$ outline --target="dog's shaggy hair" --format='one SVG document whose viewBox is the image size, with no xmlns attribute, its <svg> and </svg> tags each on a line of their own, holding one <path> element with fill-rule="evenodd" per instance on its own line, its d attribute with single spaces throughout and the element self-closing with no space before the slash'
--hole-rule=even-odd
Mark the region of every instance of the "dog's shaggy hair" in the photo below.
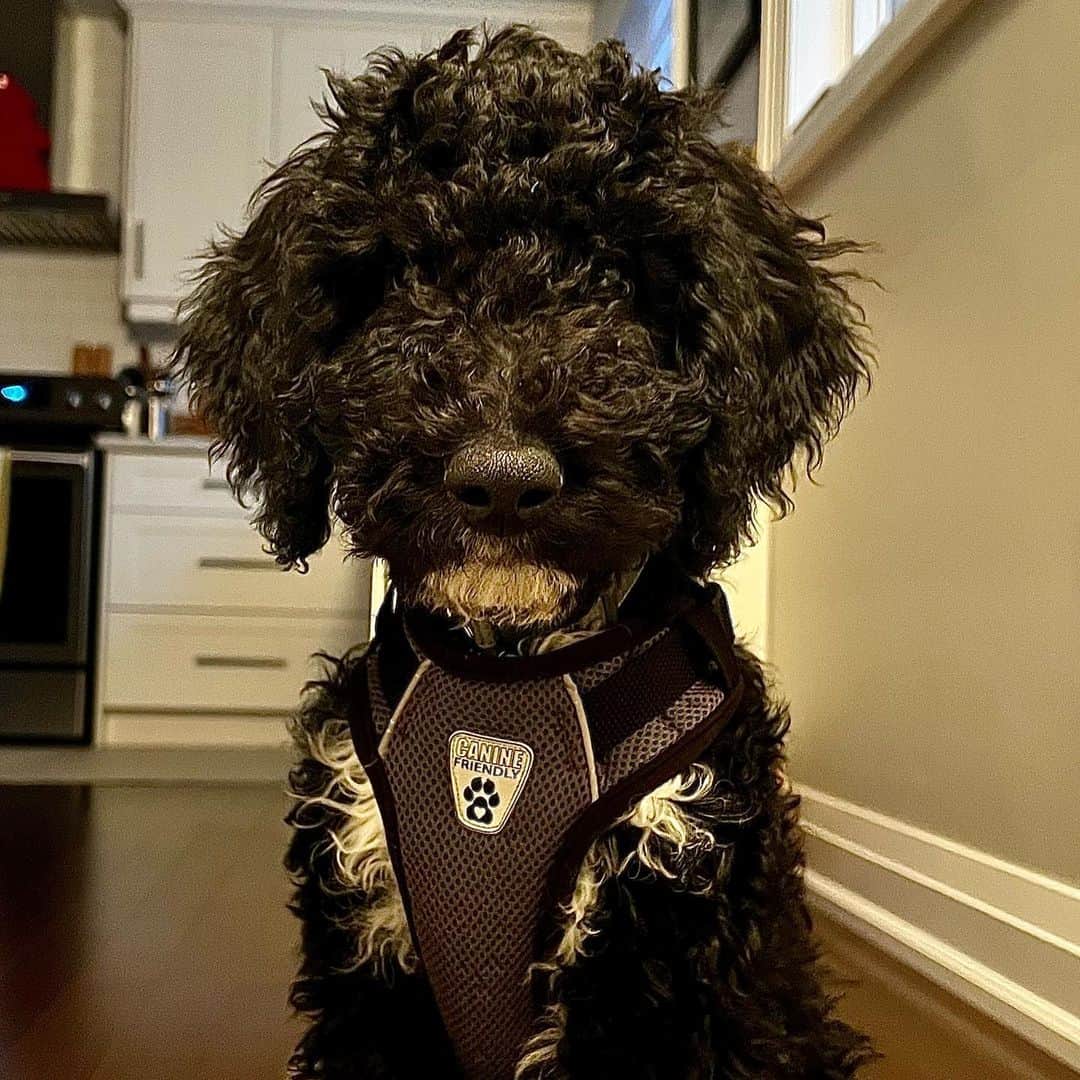
<svg viewBox="0 0 1080 1080">
<path fill-rule="evenodd" d="M 328 539 L 333 510 L 357 553 L 385 557 L 403 599 L 556 643 L 650 555 L 661 554 L 695 577 L 732 560 L 750 537 L 756 499 L 787 509 L 783 478 L 798 457 L 812 469 L 867 374 L 859 315 L 830 259 L 854 249 L 790 209 L 743 152 L 714 142 L 716 95 L 664 91 L 612 41 L 579 56 L 525 27 L 486 36 L 462 32 L 426 57 L 382 53 L 358 79 L 330 78 L 329 130 L 305 144 L 263 185 L 247 230 L 214 247 L 187 307 L 178 357 L 197 402 L 218 432 L 236 490 L 256 496 L 258 525 L 282 565 L 299 565 Z M 864 1039 L 834 1019 L 818 973 L 803 895 L 797 802 L 782 778 L 786 710 L 770 702 L 759 663 L 740 649 L 746 691 L 736 717 L 691 770 L 645 798 L 593 844 L 584 860 L 556 948 L 537 965 L 547 1002 L 517 1070 L 520 1078 L 849 1077 L 870 1054 Z M 460 1074 L 411 945 L 371 790 L 353 751 L 345 718 L 362 666 L 360 652 L 333 663 L 296 720 L 294 839 L 289 854 L 305 954 L 292 1001 L 312 1022 L 291 1063 L 295 1078 L 455 1077 Z M 562 469 L 562 493 L 534 523 L 496 530 L 469 521 L 443 484 L 447 461 L 460 449 L 490 438 L 549 449 Z"/>
</svg>

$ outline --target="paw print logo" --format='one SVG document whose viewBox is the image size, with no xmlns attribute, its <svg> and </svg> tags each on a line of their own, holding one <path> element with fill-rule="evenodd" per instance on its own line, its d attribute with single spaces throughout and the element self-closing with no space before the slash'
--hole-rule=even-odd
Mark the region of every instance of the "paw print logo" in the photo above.
<svg viewBox="0 0 1080 1080">
<path fill-rule="evenodd" d="M 466 815 L 469 820 L 482 825 L 490 824 L 493 819 L 493 810 L 500 804 L 500 797 L 496 791 L 495 785 L 490 779 L 486 780 L 477 777 L 464 789 L 463 795 L 466 806 Z"/>
<path fill-rule="evenodd" d="M 533 749 L 526 744 L 460 729 L 452 733 L 448 742 L 450 783 L 455 818 L 460 825 L 472 831 L 492 835 L 501 831 L 519 799 L 530 773 L 534 756 Z"/>
</svg>

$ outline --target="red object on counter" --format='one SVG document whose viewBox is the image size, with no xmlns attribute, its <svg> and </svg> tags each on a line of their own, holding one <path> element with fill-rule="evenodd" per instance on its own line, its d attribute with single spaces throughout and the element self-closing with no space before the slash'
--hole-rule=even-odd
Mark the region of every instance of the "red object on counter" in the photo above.
<svg viewBox="0 0 1080 1080">
<path fill-rule="evenodd" d="M 11 74 L 0 72 L 0 190 L 49 191 L 51 187 L 48 166 L 49 134 L 37 119 L 37 108 L 31 96 Z"/>
</svg>

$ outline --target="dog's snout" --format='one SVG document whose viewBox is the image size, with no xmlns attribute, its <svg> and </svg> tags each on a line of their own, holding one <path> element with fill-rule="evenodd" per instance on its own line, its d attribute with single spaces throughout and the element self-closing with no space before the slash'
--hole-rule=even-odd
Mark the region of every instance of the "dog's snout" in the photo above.
<svg viewBox="0 0 1080 1080">
<path fill-rule="evenodd" d="M 562 487 L 562 473 L 557 459 L 545 448 L 535 445 L 513 445 L 490 442 L 470 444 L 455 454 L 446 466 L 445 485 L 472 522 L 496 517 L 506 521 L 528 521 L 543 512 L 557 497 Z"/>
</svg>

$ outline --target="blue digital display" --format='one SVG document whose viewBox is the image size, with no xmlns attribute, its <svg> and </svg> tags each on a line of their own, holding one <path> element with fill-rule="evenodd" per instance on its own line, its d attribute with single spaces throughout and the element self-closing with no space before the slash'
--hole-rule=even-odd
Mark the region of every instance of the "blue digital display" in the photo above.
<svg viewBox="0 0 1080 1080">
<path fill-rule="evenodd" d="M 0 397 L 13 404 L 22 404 L 29 398 L 29 390 L 27 386 L 22 384 L 11 384 L 0 387 Z"/>
</svg>

